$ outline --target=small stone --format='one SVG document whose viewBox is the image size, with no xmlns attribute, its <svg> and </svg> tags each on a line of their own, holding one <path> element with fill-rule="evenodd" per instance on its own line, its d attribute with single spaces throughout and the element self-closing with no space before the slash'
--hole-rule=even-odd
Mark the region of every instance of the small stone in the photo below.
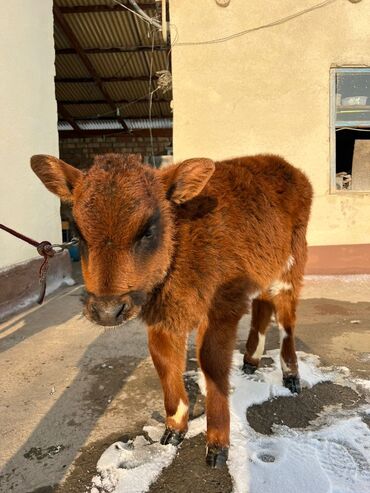
<svg viewBox="0 0 370 493">
<path fill-rule="evenodd" d="M 351 320 L 350 323 L 353 324 L 359 324 L 362 322 L 359 320 Z"/>
</svg>

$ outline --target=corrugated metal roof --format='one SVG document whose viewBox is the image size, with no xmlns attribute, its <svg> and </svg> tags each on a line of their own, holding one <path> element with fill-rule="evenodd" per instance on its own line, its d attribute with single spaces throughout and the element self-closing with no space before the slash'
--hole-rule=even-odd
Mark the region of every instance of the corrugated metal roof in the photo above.
<svg viewBox="0 0 370 493">
<path fill-rule="evenodd" d="M 131 52 L 114 53 L 94 54 L 90 54 L 87 56 L 101 77 L 124 76 L 138 76 L 149 75 L 149 65 L 150 57 L 153 56 L 153 74 L 157 71 L 167 68 L 167 56 L 165 52 L 154 51 L 152 56 L 151 53 Z M 57 55 L 63 57 L 72 57 L 75 55 Z"/>
<path fill-rule="evenodd" d="M 168 118 L 162 118 L 160 119 L 153 119 L 150 123 L 149 119 L 131 119 L 125 120 L 129 129 L 134 130 L 139 130 L 152 128 L 153 129 L 165 129 L 172 128 L 172 119 Z M 81 129 L 82 130 L 119 130 L 123 129 L 122 125 L 116 120 L 111 119 L 111 120 L 106 119 L 104 120 L 76 120 L 76 122 Z M 62 120 L 58 122 L 58 130 L 63 131 L 72 130 L 72 126 L 67 122 Z"/>
<path fill-rule="evenodd" d="M 61 120 L 59 120 L 58 123 L 58 131 L 73 130 L 73 128 L 68 122 Z"/>
<path fill-rule="evenodd" d="M 84 49 L 94 49 L 143 46 L 150 47 L 152 42 L 147 24 L 123 8 L 122 11 L 101 12 L 63 13 L 64 18 Z M 89 82 L 85 79 L 93 79 L 77 53 L 62 54 L 56 53 L 56 95 L 58 102 L 77 100 L 84 104 L 64 105 L 73 118 L 92 118 L 105 115 L 112 116 L 112 108 L 107 104 L 93 104 L 88 101 L 103 100 L 104 96 L 95 82 Z M 152 74 L 160 70 L 167 69 L 168 57 L 166 51 L 142 52 L 129 52 L 88 54 L 89 60 L 100 78 L 124 77 L 149 77 L 150 63 L 152 58 Z M 133 80 L 128 82 L 103 82 L 103 87 L 113 101 L 127 100 L 134 101 L 149 94 L 148 80 Z M 131 118 L 146 118 L 149 114 L 149 102 L 144 100 L 126 105 L 117 104 L 121 109 L 121 116 Z M 153 96 L 152 117 L 172 117 L 170 103 L 159 103 L 155 101 L 157 96 L 170 102 L 172 93 L 161 94 L 157 93 Z M 63 7 L 100 5 L 114 6 L 112 0 L 55 0 L 56 6 Z M 62 30 L 56 24 L 54 34 L 56 50 L 73 48 Z M 160 33 L 156 32 L 154 44 L 163 44 Z M 72 79 L 84 78 L 85 81 L 62 82 L 58 80 L 67 78 Z M 151 4 L 154 0 L 138 0 L 139 4 Z M 148 15 L 155 16 L 155 9 L 148 9 Z M 152 88 L 156 87 L 154 78 Z"/>
<path fill-rule="evenodd" d="M 59 49 L 68 48 L 70 47 L 68 40 L 64 34 L 61 30 L 58 25 L 54 24 L 54 42 L 55 46 Z"/>
<path fill-rule="evenodd" d="M 123 130 L 123 126 L 116 120 L 109 120 L 104 121 L 94 120 L 88 121 L 84 120 L 80 121 L 77 120 L 77 123 L 81 130 Z"/>
<path fill-rule="evenodd" d="M 80 58 L 76 55 L 57 55 L 55 60 L 56 74 L 57 78 L 76 77 L 89 77 L 90 75 L 85 66 L 81 62 Z"/>
<path fill-rule="evenodd" d="M 130 129 L 148 129 L 151 127 L 150 126 L 155 129 L 159 129 L 172 128 L 173 123 L 172 119 L 168 118 L 163 118 L 161 119 L 153 119 L 150 123 L 149 119 L 145 119 L 127 120 L 127 123 Z"/>
<path fill-rule="evenodd" d="M 84 48 L 99 46 L 103 47 L 118 46 L 133 46 L 137 45 L 144 46 L 150 46 L 153 40 L 149 34 L 151 29 L 150 25 L 125 9 L 119 12 L 101 12 L 73 14 L 66 14 L 68 22 L 73 31 L 79 36 L 79 40 Z M 154 40 L 157 45 L 161 40 L 160 34 L 155 34 Z M 155 16 L 155 10 L 148 10 L 146 13 L 150 16 Z"/>
<path fill-rule="evenodd" d="M 97 85 L 91 82 L 91 83 L 76 84 L 64 83 L 56 83 L 56 96 L 58 101 L 67 100 L 86 100 L 88 103 L 88 100 L 93 100 L 102 99 L 102 95 Z"/>
<path fill-rule="evenodd" d="M 111 117 L 115 116 L 114 112 L 108 104 L 84 104 L 82 105 L 64 105 L 65 109 L 67 110 L 69 114 L 73 114 L 75 118 L 97 118 L 106 116 Z"/>
</svg>

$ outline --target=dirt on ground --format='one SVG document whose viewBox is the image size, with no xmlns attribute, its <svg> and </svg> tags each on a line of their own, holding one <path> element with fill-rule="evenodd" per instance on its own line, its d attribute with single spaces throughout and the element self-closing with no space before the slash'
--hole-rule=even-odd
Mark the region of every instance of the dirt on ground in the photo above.
<svg viewBox="0 0 370 493">
<path fill-rule="evenodd" d="M 210 469 L 205 462 L 205 439 L 204 435 L 199 435 L 190 439 L 186 439 L 180 447 L 175 459 L 169 467 L 165 469 L 155 483 L 149 489 L 150 493 L 171 493 L 175 492 L 180 493 L 203 493 L 207 492 L 218 493 L 232 493 L 232 483 L 227 468 L 223 470 L 219 469 Z"/>
<path fill-rule="evenodd" d="M 44 306 L 27 311 L 0 326 L 0 385 L 1 391 L 0 420 L 2 424 L 0 454 L 0 493 L 82 493 L 89 490 L 99 456 L 110 444 L 118 440 L 126 441 L 142 433 L 146 423 L 164 423 L 162 396 L 158 378 L 148 355 L 145 328 L 137 323 L 112 332 L 105 332 L 80 318 L 79 288 L 69 288 L 49 299 Z M 347 366 L 352 375 L 366 379 L 370 374 L 370 303 L 365 296 L 351 300 L 351 285 L 341 286 L 340 299 L 336 299 L 335 281 L 331 288 L 326 290 L 326 298 L 314 297 L 318 289 L 313 289 L 309 298 L 301 301 L 298 309 L 297 350 L 318 355 L 323 366 Z M 305 428 L 314 424 L 317 416 L 333 406 L 356 410 L 364 401 L 364 396 L 351 388 L 326 382 L 304 390 L 300 396 L 289 398 L 276 398 L 249 408 L 246 418 L 255 431 L 264 435 L 273 434 L 274 426 L 284 424 L 292 428 Z M 208 469 L 205 464 L 205 443 L 204 434 L 183 441 L 174 460 L 151 487 L 150 492 L 228 493 L 233 490 L 228 468 L 219 471 Z M 200 416 L 204 411 L 204 400 L 193 380 L 188 378 L 187 385 L 190 396 L 192 417 Z M 247 315 L 241 322 L 237 347 L 244 352 L 250 319 Z M 266 349 L 276 349 L 279 343 L 278 329 L 272 328 L 267 336 Z M 194 346 L 191 342 L 187 369 L 195 369 Z M 268 358 L 264 358 L 263 365 L 271 364 Z"/>
<path fill-rule="evenodd" d="M 303 388 L 301 394 L 293 396 L 289 400 L 285 397 L 278 397 L 265 402 L 259 405 L 254 405 L 249 408 L 246 416 L 249 424 L 256 431 L 262 434 L 268 435 L 273 434 L 273 425 L 285 425 L 291 428 L 303 429 L 313 424 L 316 418 L 329 406 L 340 406 L 341 409 L 355 409 L 366 402 L 365 397 L 349 387 L 346 387 L 329 382 L 322 382 L 310 388 Z"/>
</svg>

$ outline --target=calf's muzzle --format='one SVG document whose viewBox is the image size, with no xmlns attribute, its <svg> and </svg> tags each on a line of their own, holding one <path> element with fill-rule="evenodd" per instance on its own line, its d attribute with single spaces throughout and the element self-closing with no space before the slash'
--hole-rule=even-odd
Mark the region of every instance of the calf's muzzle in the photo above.
<svg viewBox="0 0 370 493">
<path fill-rule="evenodd" d="M 109 325 L 107 326 L 117 325 L 123 322 L 124 316 L 128 309 L 128 304 L 119 302 L 109 304 L 96 302 L 91 304 L 91 313 L 93 320 L 102 325 Z"/>
<path fill-rule="evenodd" d="M 85 303 L 84 313 L 87 318 L 100 325 L 107 326 L 114 326 L 119 325 L 130 319 L 135 317 L 139 313 L 141 306 L 144 302 L 145 296 L 138 296 L 138 292 L 122 296 L 99 297 L 92 294 L 89 295 Z"/>
</svg>

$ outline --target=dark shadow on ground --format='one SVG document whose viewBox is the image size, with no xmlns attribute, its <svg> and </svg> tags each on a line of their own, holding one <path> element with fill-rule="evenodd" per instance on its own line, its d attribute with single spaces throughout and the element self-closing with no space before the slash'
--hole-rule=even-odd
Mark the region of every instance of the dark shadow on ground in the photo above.
<svg viewBox="0 0 370 493">
<path fill-rule="evenodd" d="M 44 313 L 43 308 L 47 307 L 49 303 L 53 303 L 54 299 L 66 291 L 66 287 L 63 286 L 45 300 L 44 305 L 38 310 L 26 312 L 26 315 L 21 313 L 17 315 L 8 322 L 3 322 L 3 327 L 0 331 L 1 334 L 11 330 L 16 325 L 23 321 L 23 325 L 15 331 L 5 336 L 0 339 L 0 353 L 10 349 L 18 344 L 53 325 L 61 325 L 69 320 L 76 315 L 81 312 L 81 305 L 77 304 L 72 310 L 60 311 L 48 311 L 48 318 L 43 316 Z M 77 285 L 75 291 L 69 296 L 75 296 L 79 298 L 83 288 Z"/>
<path fill-rule="evenodd" d="M 56 491 L 57 485 L 65 475 L 66 471 L 74 461 L 100 417 L 104 414 L 110 402 L 122 388 L 142 358 L 122 355 L 109 359 L 104 354 L 100 356 L 98 347 L 107 346 L 107 333 L 103 332 L 87 348 L 77 365 L 78 373 L 49 411 L 39 422 L 27 441 L 20 444 L 18 451 L 8 462 L 0 473 L 0 493 L 30 493 L 30 485 L 35 487 L 32 493 L 50 493 Z M 51 299 L 48 308 L 48 317 L 44 316 L 43 308 L 23 316 L 24 324 L 16 333 L 8 336 L 2 342 L 2 349 L 6 350 L 18 343 L 53 325 L 61 325 L 80 311 L 80 305 L 73 303 L 77 307 L 62 314 L 54 313 L 52 307 L 55 300 Z M 107 436 L 107 440 L 102 443 L 94 457 L 94 463 L 89 462 L 89 468 L 86 472 L 91 480 L 98 457 L 111 442 L 110 441 L 118 438 Z M 120 343 L 124 342 L 125 336 L 121 334 Z M 37 329 L 28 329 L 36 325 Z M 50 444 L 50 436 L 54 438 Z M 46 486 L 39 487 L 40 483 Z M 51 436 L 50 430 L 54 430 Z"/>
</svg>

